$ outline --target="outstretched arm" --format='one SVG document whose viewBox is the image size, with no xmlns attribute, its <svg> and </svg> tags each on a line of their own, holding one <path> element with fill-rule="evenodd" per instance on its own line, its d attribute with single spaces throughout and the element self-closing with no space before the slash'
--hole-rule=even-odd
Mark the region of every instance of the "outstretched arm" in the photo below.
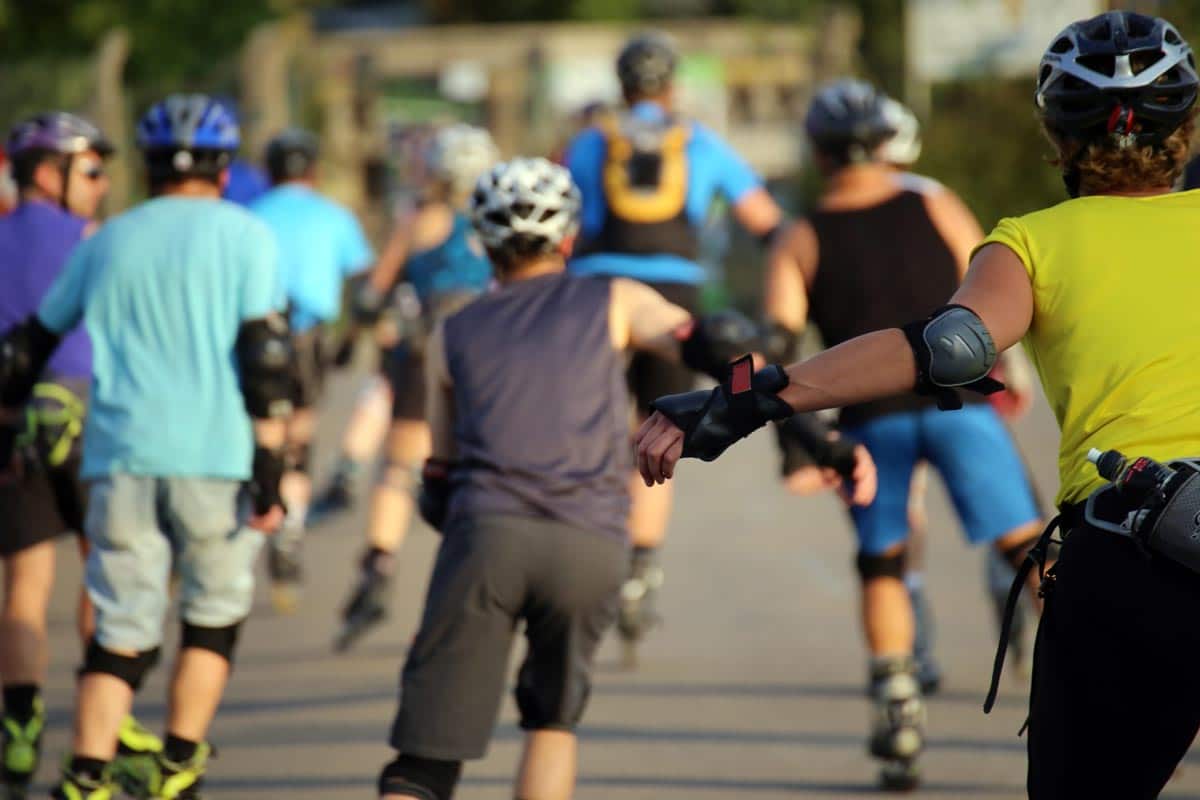
<svg viewBox="0 0 1200 800">
<path fill-rule="evenodd" d="M 785 369 L 788 384 L 777 391 L 777 397 L 794 411 L 809 411 L 845 406 L 912 390 L 917 380 L 916 359 L 902 330 L 888 329 L 860 336 Z M 998 352 L 1013 345 L 1027 332 L 1033 315 L 1033 294 L 1029 276 L 1017 255 L 1004 245 L 994 244 L 982 248 L 976 255 L 966 279 L 951 301 L 974 310 L 987 328 Z M 639 430 L 637 440 L 639 467 L 646 482 L 661 482 L 670 478 L 683 451 L 685 433 L 660 412 L 655 412 Z"/>
</svg>

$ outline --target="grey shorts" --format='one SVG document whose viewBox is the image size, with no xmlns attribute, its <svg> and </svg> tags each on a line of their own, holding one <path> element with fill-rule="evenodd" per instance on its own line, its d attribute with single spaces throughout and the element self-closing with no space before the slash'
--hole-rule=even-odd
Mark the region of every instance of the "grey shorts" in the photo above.
<svg viewBox="0 0 1200 800">
<path fill-rule="evenodd" d="M 505 684 L 510 651 L 518 621 L 524 620 L 528 651 L 518 677 L 515 694 L 523 729 L 573 729 L 580 719 L 590 694 L 592 664 L 597 646 L 616 615 L 620 586 L 628 571 L 628 544 L 608 535 L 581 530 L 556 521 L 503 515 L 482 515 L 457 519 L 448 527 L 435 562 L 422 623 L 403 670 L 400 707 L 392 728 L 390 743 L 402 753 L 435 759 L 462 760 L 483 757 L 494 728 Z"/>
<path fill-rule="evenodd" d="M 90 548 L 86 569 L 86 585 L 96 611 L 96 639 L 107 649 L 151 650 L 161 644 L 169 597 L 169 582 L 173 563 L 180 580 L 180 608 L 183 621 L 202 627 L 224 627 L 241 621 L 250 613 L 254 587 L 253 567 L 265 537 L 242 524 L 239 481 L 201 478 L 163 478 L 118 474 L 92 482 L 85 526 Z"/>
</svg>

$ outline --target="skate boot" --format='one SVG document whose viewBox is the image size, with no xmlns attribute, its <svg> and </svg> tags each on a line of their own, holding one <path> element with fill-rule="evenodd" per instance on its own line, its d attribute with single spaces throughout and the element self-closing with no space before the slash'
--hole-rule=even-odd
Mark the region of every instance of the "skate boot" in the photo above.
<svg viewBox="0 0 1200 800">
<path fill-rule="evenodd" d="M 871 755 L 883 761 L 880 776 L 881 788 L 891 791 L 911 791 L 920 784 L 920 773 L 917 761 L 924 744 L 925 711 L 916 674 L 916 667 L 911 657 L 884 657 L 875 659 L 871 666 L 874 719 L 869 746 Z"/>
<path fill-rule="evenodd" d="M 351 471 L 346 469 L 338 469 L 327 487 L 316 495 L 308 511 L 307 524 L 315 526 L 329 521 L 338 515 L 352 510 L 356 504 L 357 496 Z"/>
<path fill-rule="evenodd" d="M 52 800 L 115 800 L 119 795 L 120 788 L 111 779 L 106 772 L 98 778 L 72 773 L 69 768 L 64 768 L 60 782 L 51 793 Z"/>
<path fill-rule="evenodd" d="M 200 800 L 203 780 L 209 759 L 215 756 L 215 752 L 209 744 L 200 742 L 194 755 L 188 760 L 181 762 L 172 761 L 161 751 L 151 760 L 149 767 L 138 783 L 122 783 L 122 789 L 130 795 L 141 800 Z"/>
<path fill-rule="evenodd" d="M 34 714 L 29 720 L 22 722 L 7 714 L 0 718 L 0 800 L 24 800 L 37 767 L 40 755 L 42 733 L 45 725 L 44 704 L 39 696 L 34 701 Z"/>
<path fill-rule="evenodd" d="M 141 725 L 131 714 L 125 717 L 118 732 L 118 750 L 110 769 L 113 780 L 127 793 L 135 796 L 147 782 L 154 768 L 156 757 L 162 750 L 163 744 L 160 738 Z"/>
<path fill-rule="evenodd" d="M 664 572 L 657 562 L 657 550 L 653 548 L 635 548 L 632 559 L 630 576 L 621 587 L 619 612 L 617 626 L 622 641 L 623 661 L 628 669 L 637 665 L 637 645 L 647 632 L 660 621 L 655 605 L 657 594 L 664 581 Z"/>
<path fill-rule="evenodd" d="M 925 593 L 923 585 L 918 581 L 905 580 L 907 586 L 914 615 L 915 626 L 914 657 L 917 667 L 917 677 L 923 696 L 931 696 L 939 691 L 942 680 L 942 672 L 933 652 L 935 640 L 935 628 L 932 610 Z"/>
<path fill-rule="evenodd" d="M 373 548 L 362 558 L 359 581 L 342 613 L 342 627 L 334 643 L 335 652 L 344 652 L 352 646 L 368 631 L 379 624 L 387 617 L 391 592 L 394 557 L 384 550 Z"/>
<path fill-rule="evenodd" d="M 268 569 L 272 584 L 271 595 L 272 604 L 277 613 L 287 615 L 293 614 L 298 606 L 303 569 L 301 548 L 304 533 L 303 522 L 288 517 L 284 522 L 279 531 L 269 539 L 268 562 Z"/>
<path fill-rule="evenodd" d="M 986 558 L 986 575 L 989 596 L 994 613 L 998 632 L 1002 628 L 1008 596 L 1016 572 L 1004 557 L 993 549 L 989 549 Z M 1026 638 L 1028 613 L 1026 607 L 1027 599 L 1023 595 L 1016 607 L 1011 624 L 1009 642 L 1009 661 L 1011 672 L 1019 681 L 1028 679 L 1030 673 L 1029 656 Z"/>
</svg>

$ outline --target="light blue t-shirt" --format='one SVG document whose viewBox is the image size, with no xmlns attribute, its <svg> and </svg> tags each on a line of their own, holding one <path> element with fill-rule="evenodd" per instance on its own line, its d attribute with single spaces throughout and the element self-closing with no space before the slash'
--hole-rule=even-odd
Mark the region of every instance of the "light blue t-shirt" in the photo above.
<svg viewBox="0 0 1200 800">
<path fill-rule="evenodd" d="M 65 333 L 82 319 L 93 345 L 93 375 L 83 449 L 83 478 L 94 478 L 114 473 L 247 479 L 250 474 L 254 435 L 240 389 L 235 344 L 242 321 L 263 317 L 278 307 L 278 266 L 275 239 L 270 230 L 249 212 L 227 201 L 166 195 L 142 204 L 111 220 L 76 249 L 41 304 L 37 315 L 48 329 Z"/>
<path fill-rule="evenodd" d="M 318 323 L 335 319 L 339 313 L 344 278 L 368 267 L 373 259 L 372 250 L 356 218 L 349 210 L 302 184 L 288 183 L 275 187 L 254 201 L 249 207 L 275 232 L 279 246 L 282 284 L 291 308 L 291 326 L 294 331 L 304 331 Z"/>
<path fill-rule="evenodd" d="M 699 123 L 692 122 L 690 136 L 686 146 L 689 174 L 685 206 L 686 216 L 698 230 L 703 225 L 711 204 L 719 194 L 735 204 L 751 191 L 763 185 L 760 178 L 738 154 L 712 131 Z M 564 160 L 582 194 L 581 237 L 585 239 L 599 234 L 603 228 L 608 210 L 603 185 L 603 168 L 608 154 L 604 133 L 598 128 L 590 128 L 579 134 L 568 148 Z M 696 284 L 703 282 L 705 275 L 703 266 L 675 254 L 643 255 L 608 253 L 595 253 L 571 260 L 570 270 L 577 274 L 599 274 L 624 276 L 640 280 Z M 632 107 L 628 112 L 636 118 L 654 121 L 665 119 L 667 111 L 655 103 L 643 102 Z"/>
</svg>

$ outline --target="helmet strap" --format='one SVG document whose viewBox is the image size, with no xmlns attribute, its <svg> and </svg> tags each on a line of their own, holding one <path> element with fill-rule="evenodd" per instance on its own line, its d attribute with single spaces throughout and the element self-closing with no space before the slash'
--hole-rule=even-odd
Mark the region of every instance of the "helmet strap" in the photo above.
<svg viewBox="0 0 1200 800">
<path fill-rule="evenodd" d="M 73 167 L 75 156 L 74 154 L 68 154 L 63 161 L 60 169 L 62 179 L 61 192 L 59 202 L 62 209 L 67 212 L 71 211 L 68 200 L 71 175 L 73 171 Z"/>
</svg>

